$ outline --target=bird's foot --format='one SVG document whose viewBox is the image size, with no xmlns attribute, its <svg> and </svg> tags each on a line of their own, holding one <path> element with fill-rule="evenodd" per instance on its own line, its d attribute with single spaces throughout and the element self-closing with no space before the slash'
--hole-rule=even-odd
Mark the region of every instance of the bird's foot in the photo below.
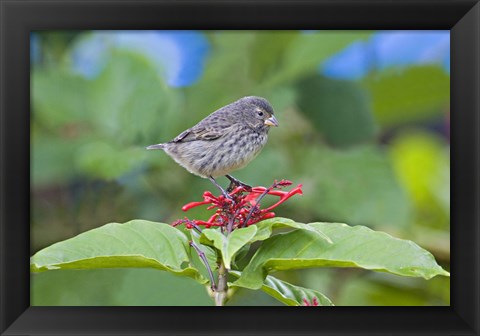
<svg viewBox="0 0 480 336">
<path fill-rule="evenodd" d="M 230 194 L 229 196 L 228 190 L 227 188 L 227 191 L 223 190 L 222 193 L 222 194 L 224 197 L 232 202 L 235 200 L 233 198 Z"/>
<path fill-rule="evenodd" d="M 228 187 L 227 190 L 229 192 L 233 191 L 236 187 L 241 187 L 245 188 L 246 191 L 251 191 L 252 189 L 252 187 L 251 186 L 239 181 L 237 182 L 239 183 L 233 182 L 231 182 Z"/>
<path fill-rule="evenodd" d="M 208 176 L 208 177 L 213 184 L 217 187 L 225 198 L 228 199 L 233 202 L 233 197 L 229 195 L 228 190 L 228 188 L 226 192 L 221 186 L 220 186 L 212 176 Z"/>
<path fill-rule="evenodd" d="M 228 192 L 234 191 L 235 187 L 242 187 L 246 189 L 244 190 L 251 191 L 252 189 L 253 188 L 249 185 L 244 183 L 230 175 L 226 175 L 226 176 L 230 181 L 229 187 L 227 189 Z"/>
</svg>

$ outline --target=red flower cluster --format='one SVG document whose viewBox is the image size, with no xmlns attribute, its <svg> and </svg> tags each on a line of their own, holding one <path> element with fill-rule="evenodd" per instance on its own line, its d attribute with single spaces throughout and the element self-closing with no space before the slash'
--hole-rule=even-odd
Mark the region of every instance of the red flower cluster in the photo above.
<svg viewBox="0 0 480 336">
<path fill-rule="evenodd" d="M 319 306 L 319 303 L 317 297 L 313 297 L 312 301 L 311 302 L 309 301 L 305 298 L 303 300 L 303 306 Z"/>
<path fill-rule="evenodd" d="M 207 228 L 214 226 L 221 227 L 225 227 L 230 231 L 236 228 L 249 226 L 265 219 L 274 217 L 275 213 L 271 211 L 276 207 L 284 202 L 295 194 L 302 194 L 302 184 L 289 191 L 285 191 L 277 190 L 287 186 L 291 186 L 292 182 L 287 180 L 275 181 L 269 188 L 261 187 L 254 187 L 249 190 L 242 186 L 237 187 L 229 193 L 230 199 L 223 196 L 214 196 L 210 191 L 205 191 L 203 195 L 203 201 L 199 202 L 192 202 L 187 204 L 182 207 L 183 212 L 198 206 L 210 204 L 207 209 L 217 209 L 213 215 L 206 221 L 198 220 L 190 220 L 186 218 L 175 221 L 172 225 L 184 224 L 189 229 L 199 226 L 204 226 Z M 280 199 L 274 204 L 264 209 L 260 209 L 259 204 L 262 198 L 267 195 L 278 196 Z"/>
</svg>

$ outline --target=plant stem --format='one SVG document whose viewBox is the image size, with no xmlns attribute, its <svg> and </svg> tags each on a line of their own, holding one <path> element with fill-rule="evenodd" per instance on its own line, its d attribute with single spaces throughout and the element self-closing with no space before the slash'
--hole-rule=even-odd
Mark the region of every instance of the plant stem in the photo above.
<svg viewBox="0 0 480 336">
<path fill-rule="evenodd" d="M 228 271 L 225 266 L 222 260 L 220 263 L 218 273 L 218 283 L 217 288 L 215 292 L 215 305 L 218 306 L 224 306 L 225 303 L 227 298 L 227 294 L 228 288 L 227 281 Z"/>
<path fill-rule="evenodd" d="M 260 202 L 268 193 L 273 187 L 275 184 L 268 188 L 257 198 L 256 203 L 251 209 L 248 214 L 244 222 L 241 226 L 242 228 L 247 226 L 248 222 L 250 219 L 254 211 L 259 208 L 259 204 Z"/>
<path fill-rule="evenodd" d="M 189 243 L 191 247 L 193 247 L 196 251 L 198 255 L 203 262 L 208 272 L 210 279 L 212 292 L 216 290 L 215 280 L 214 279 L 213 273 L 211 269 L 207 259 L 204 252 L 192 241 L 189 242 Z"/>
</svg>

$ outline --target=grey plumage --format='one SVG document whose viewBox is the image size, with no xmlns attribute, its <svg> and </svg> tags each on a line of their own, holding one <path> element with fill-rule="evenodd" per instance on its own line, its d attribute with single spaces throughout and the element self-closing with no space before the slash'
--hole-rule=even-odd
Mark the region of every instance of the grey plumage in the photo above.
<svg viewBox="0 0 480 336">
<path fill-rule="evenodd" d="M 273 114 L 273 109 L 266 99 L 254 96 L 250 96 L 238 100 L 217 110 L 202 120 L 197 124 L 181 133 L 171 141 L 147 147 L 147 149 L 162 149 L 178 163 L 192 173 L 205 178 L 216 177 L 228 174 L 233 171 L 244 167 L 257 156 L 266 143 L 270 126 L 279 126 Z"/>
</svg>

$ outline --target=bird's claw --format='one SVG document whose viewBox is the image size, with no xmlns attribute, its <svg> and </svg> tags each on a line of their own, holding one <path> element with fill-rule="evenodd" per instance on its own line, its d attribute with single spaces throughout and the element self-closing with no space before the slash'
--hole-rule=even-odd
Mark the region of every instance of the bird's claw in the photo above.
<svg viewBox="0 0 480 336">
<path fill-rule="evenodd" d="M 232 191 L 237 187 L 242 187 L 247 191 L 251 191 L 252 189 L 252 187 L 251 186 L 244 183 L 238 180 L 232 180 L 229 185 L 227 189 L 227 192 L 231 192 Z"/>
</svg>

